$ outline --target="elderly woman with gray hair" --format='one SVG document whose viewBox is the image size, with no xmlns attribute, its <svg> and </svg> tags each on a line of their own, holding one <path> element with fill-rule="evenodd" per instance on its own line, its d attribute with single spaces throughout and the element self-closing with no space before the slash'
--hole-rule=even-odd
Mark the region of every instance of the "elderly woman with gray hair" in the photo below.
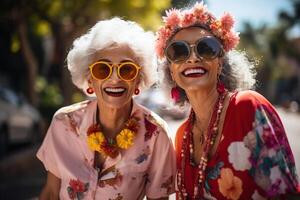
<svg viewBox="0 0 300 200">
<path fill-rule="evenodd" d="M 179 128 L 176 135 L 175 146 L 177 158 L 177 199 L 215 199 L 222 200 L 253 199 L 257 200 L 278 197 L 287 198 L 286 194 L 296 192 L 298 183 L 294 159 L 281 121 L 273 106 L 262 96 L 256 92 L 249 90 L 255 85 L 254 72 L 254 65 L 248 61 L 244 54 L 234 50 L 239 40 L 239 36 L 233 29 L 234 19 L 227 13 L 219 19 L 209 12 L 203 3 L 196 3 L 193 7 L 183 10 L 171 9 L 164 18 L 164 25 L 157 33 L 156 51 L 162 62 L 162 68 L 165 76 L 163 82 L 166 89 L 176 104 L 183 107 L 187 103 L 191 105 L 191 111 L 189 117 Z"/>
<path fill-rule="evenodd" d="M 176 169 L 175 160 L 175 153 L 171 141 L 168 137 L 166 123 L 155 114 L 135 102 L 132 97 L 153 84 L 156 80 L 157 64 L 154 48 L 154 34 L 146 32 L 134 22 L 126 21 L 116 18 L 100 21 L 87 33 L 74 41 L 73 46 L 67 57 L 68 67 L 75 85 L 90 95 L 96 98 L 62 108 L 56 112 L 43 143 L 36 155 L 43 163 L 48 172 L 47 181 L 40 195 L 40 199 L 143 199 L 146 195 L 148 199 L 168 199 L 168 195 L 174 192 L 174 182 Z"/>
</svg>

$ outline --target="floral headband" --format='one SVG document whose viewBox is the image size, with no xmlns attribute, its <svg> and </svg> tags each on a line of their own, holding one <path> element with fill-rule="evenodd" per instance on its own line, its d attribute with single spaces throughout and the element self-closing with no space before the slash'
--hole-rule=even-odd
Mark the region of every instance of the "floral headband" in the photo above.
<svg viewBox="0 0 300 200">
<path fill-rule="evenodd" d="M 203 25 L 209 28 L 210 32 L 220 40 L 222 44 L 225 51 L 227 52 L 231 50 L 236 47 L 239 42 L 239 34 L 233 30 L 234 20 L 232 16 L 228 13 L 225 13 L 220 19 L 216 19 L 207 9 L 207 6 L 202 3 L 197 3 L 190 9 L 185 11 L 181 11 L 177 9 L 171 9 L 166 11 L 166 16 L 162 18 L 165 25 L 158 30 L 157 35 L 156 46 L 155 46 L 157 54 L 160 58 L 164 58 L 164 50 L 166 47 L 168 41 L 178 30 L 195 25 Z"/>
</svg>

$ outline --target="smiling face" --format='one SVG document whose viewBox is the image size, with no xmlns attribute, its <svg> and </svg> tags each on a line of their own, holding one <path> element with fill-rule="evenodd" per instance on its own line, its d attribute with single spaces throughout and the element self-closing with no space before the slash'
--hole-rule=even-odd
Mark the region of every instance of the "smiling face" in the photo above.
<svg viewBox="0 0 300 200">
<path fill-rule="evenodd" d="M 130 81 L 124 81 L 118 76 L 117 69 L 116 65 L 114 65 L 112 74 L 108 79 L 104 80 L 97 80 L 91 76 L 89 80 L 89 84 L 93 89 L 95 93 L 100 104 L 107 107 L 116 108 L 121 108 L 128 104 L 130 101 L 136 88 L 138 88 L 140 77 L 140 71 L 136 78 Z M 117 46 L 119 47 L 114 47 L 102 50 L 95 55 L 92 63 L 99 61 L 103 61 L 115 64 L 123 63 L 124 62 L 129 61 L 133 62 L 137 64 L 134 54 L 130 48 L 126 46 Z"/>
<path fill-rule="evenodd" d="M 221 70 L 220 66 L 221 58 L 217 57 L 213 59 L 206 59 L 197 57 L 193 49 L 189 58 L 185 61 L 181 63 L 175 63 L 171 62 L 170 69 L 172 78 L 176 83 L 178 85 L 182 88 L 187 92 L 194 90 L 200 90 L 198 89 L 210 91 L 216 87 L 217 77 Z M 209 36 L 213 36 L 211 33 L 204 29 L 197 27 L 188 27 L 190 28 L 183 29 L 176 33 L 170 42 L 179 40 L 184 41 L 193 46 L 201 38 Z"/>
</svg>

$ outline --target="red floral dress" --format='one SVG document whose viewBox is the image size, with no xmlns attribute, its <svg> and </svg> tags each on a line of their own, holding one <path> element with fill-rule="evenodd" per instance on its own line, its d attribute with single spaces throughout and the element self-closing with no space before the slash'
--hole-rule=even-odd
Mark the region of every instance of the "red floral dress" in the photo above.
<svg viewBox="0 0 300 200">
<path fill-rule="evenodd" d="M 231 97 L 226 114 L 220 141 L 215 154 L 209 159 L 205 174 L 204 183 L 201 191 L 203 198 L 208 199 L 226 200 L 247 199 L 259 200 L 277 196 L 284 197 L 284 194 L 297 191 L 298 183 L 294 159 L 281 121 L 273 106 L 261 95 L 253 91 L 244 91 L 242 92 L 237 92 Z M 180 152 L 182 147 L 183 136 L 189 121 L 185 121 L 177 131 L 175 144 L 176 148 L 177 162 L 178 167 L 184 162 L 185 169 L 184 174 L 184 183 L 190 200 L 193 193 L 194 180 L 197 169 L 190 164 L 189 155 L 186 155 L 186 161 L 181 160 Z"/>
</svg>

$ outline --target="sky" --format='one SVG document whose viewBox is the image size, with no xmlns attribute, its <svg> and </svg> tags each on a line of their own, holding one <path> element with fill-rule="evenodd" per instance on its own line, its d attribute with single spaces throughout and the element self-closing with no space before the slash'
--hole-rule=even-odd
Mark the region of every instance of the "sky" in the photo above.
<svg viewBox="0 0 300 200">
<path fill-rule="evenodd" d="M 243 31 L 243 22 L 248 21 L 256 27 L 265 24 L 269 26 L 274 26 L 278 21 L 278 14 L 280 10 L 284 10 L 291 13 L 293 12 L 292 2 L 288 0 L 204 0 L 204 2 L 208 4 L 208 9 L 218 17 L 222 15 L 226 11 L 232 14 L 235 18 L 237 22 L 236 31 Z M 300 37 L 300 28 L 299 30 L 295 30 L 294 34 L 298 34 Z"/>
</svg>

